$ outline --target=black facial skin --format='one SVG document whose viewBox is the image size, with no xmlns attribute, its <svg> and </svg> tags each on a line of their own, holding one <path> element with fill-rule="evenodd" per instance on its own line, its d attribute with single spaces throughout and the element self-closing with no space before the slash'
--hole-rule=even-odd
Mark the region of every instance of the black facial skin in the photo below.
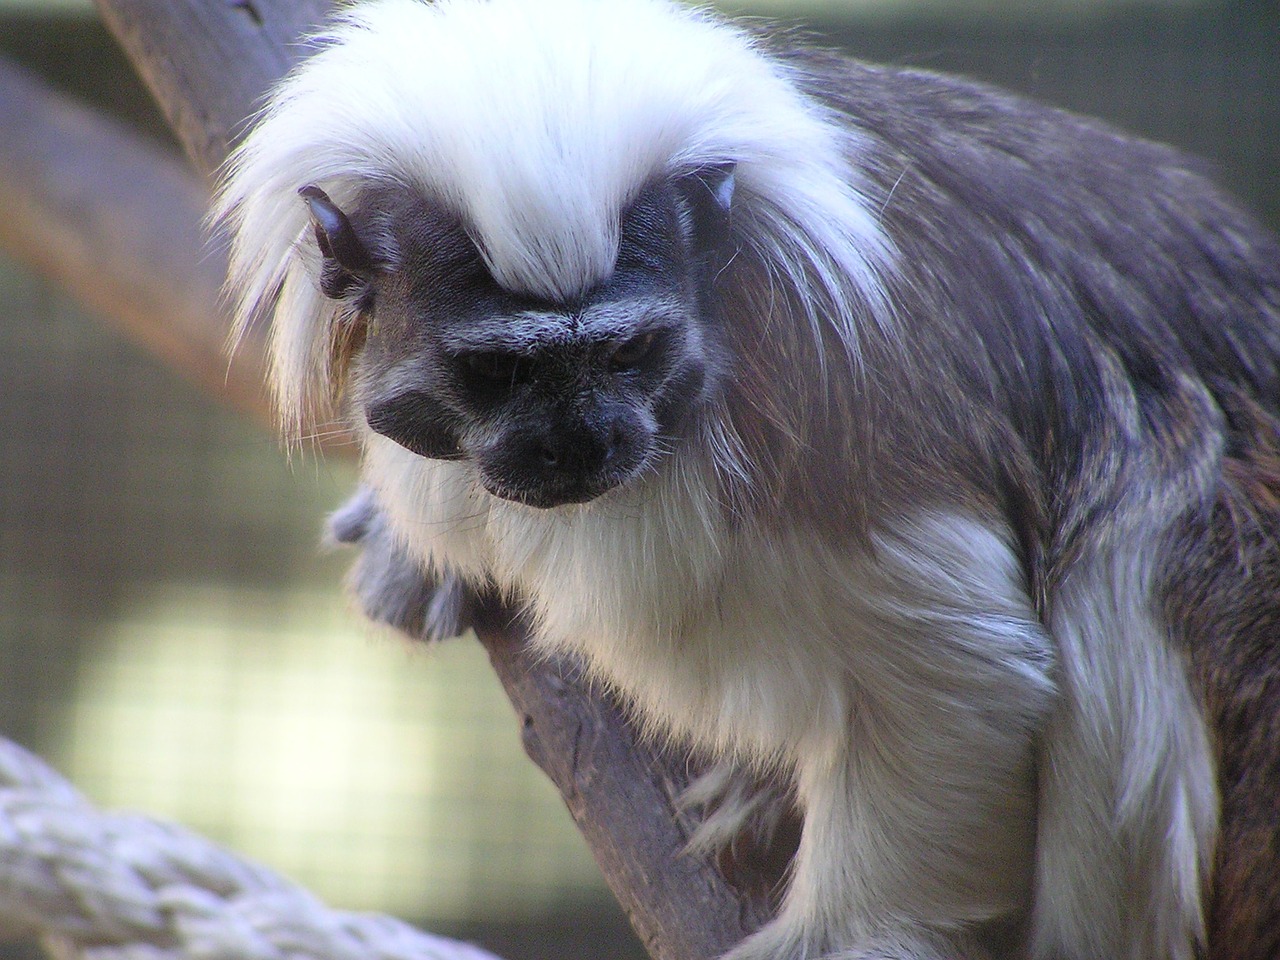
<svg viewBox="0 0 1280 960">
<path fill-rule="evenodd" d="M 354 399 L 372 429 L 425 458 L 471 460 L 489 493 L 542 509 L 589 501 L 650 471 L 686 428 L 713 385 L 724 361 L 710 307 L 713 278 L 728 256 L 733 167 L 727 164 L 647 187 L 623 214 L 618 256 L 611 277 L 575 301 L 558 303 L 524 297 L 499 287 L 462 225 L 439 206 L 400 186 L 368 190 L 349 217 L 315 187 L 304 188 L 324 261 L 324 293 L 352 304 L 367 324 L 367 338 L 354 366 Z"/>
</svg>

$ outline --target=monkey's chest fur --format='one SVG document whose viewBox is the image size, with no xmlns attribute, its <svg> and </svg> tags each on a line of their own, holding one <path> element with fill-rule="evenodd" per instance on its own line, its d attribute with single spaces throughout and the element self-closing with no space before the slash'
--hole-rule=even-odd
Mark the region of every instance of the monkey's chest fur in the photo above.
<svg viewBox="0 0 1280 960">
<path fill-rule="evenodd" d="M 835 550 L 810 530 L 770 539 L 733 527 L 709 510 L 709 472 L 690 459 L 673 458 L 651 481 L 586 504 L 541 511 L 485 494 L 465 464 L 423 460 L 378 437 L 371 437 L 367 471 L 394 523 L 426 568 L 457 572 L 475 583 L 493 583 L 526 604 L 535 622 L 535 644 L 577 657 L 636 708 L 641 721 L 715 755 L 792 778 L 801 807 L 835 795 L 846 797 L 847 817 L 871 837 L 888 818 L 921 836 L 890 851 L 869 842 L 861 860 L 892 859 L 904 881 L 890 886 L 896 899 L 983 919 L 1023 905 L 1032 862 L 1034 793 L 1032 734 L 1053 700 L 1051 645 L 1025 595 L 1018 563 L 1004 533 L 958 513 L 923 513 L 877 535 L 872 550 Z M 923 884 L 908 862 L 925 854 L 943 833 L 955 857 L 933 857 Z"/>
</svg>

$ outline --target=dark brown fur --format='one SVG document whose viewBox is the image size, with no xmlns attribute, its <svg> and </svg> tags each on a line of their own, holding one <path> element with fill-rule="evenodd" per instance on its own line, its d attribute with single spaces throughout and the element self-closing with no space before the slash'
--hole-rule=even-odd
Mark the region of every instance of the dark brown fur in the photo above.
<svg viewBox="0 0 1280 960">
<path fill-rule="evenodd" d="M 1183 558 L 1172 579 L 1168 604 L 1169 621 L 1177 638 L 1186 644 L 1215 738 L 1222 817 L 1215 869 L 1207 904 L 1211 960 L 1251 960 L 1280 957 L 1280 424 L 1273 416 L 1248 400 L 1238 400 L 1232 415 L 1239 439 L 1224 465 L 1222 486 L 1210 514 L 1190 520 L 1175 556 Z"/>
</svg>

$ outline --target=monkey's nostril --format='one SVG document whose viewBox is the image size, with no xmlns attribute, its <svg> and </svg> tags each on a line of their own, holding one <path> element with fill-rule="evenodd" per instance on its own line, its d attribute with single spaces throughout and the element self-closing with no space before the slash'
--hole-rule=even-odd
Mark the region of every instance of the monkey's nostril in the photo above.
<svg viewBox="0 0 1280 960">
<path fill-rule="evenodd" d="M 624 443 L 624 430 L 620 424 L 614 424 L 609 432 L 603 455 L 603 459 L 605 463 L 610 463 L 614 458 Z"/>
</svg>

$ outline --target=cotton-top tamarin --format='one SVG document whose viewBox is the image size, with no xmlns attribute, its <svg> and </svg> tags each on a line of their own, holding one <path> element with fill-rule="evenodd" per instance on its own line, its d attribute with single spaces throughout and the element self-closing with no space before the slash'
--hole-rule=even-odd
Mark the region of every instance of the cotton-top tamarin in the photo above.
<svg viewBox="0 0 1280 960">
<path fill-rule="evenodd" d="M 274 391 L 285 428 L 297 435 L 336 412 L 362 437 L 368 511 L 440 591 L 427 616 L 429 633 L 457 628 L 467 584 L 497 588 L 528 607 L 540 648 L 572 654 L 630 703 L 643 723 L 734 768 L 788 783 L 804 825 L 779 915 L 730 954 L 732 960 L 1181 960 L 1272 955 L 1280 927 L 1276 820 L 1280 587 L 1280 245 L 1172 151 L 972 82 L 809 51 L 664 0 L 371 0 L 344 7 L 306 61 L 280 84 L 226 170 L 217 213 L 233 235 L 231 281 L 242 325 L 270 318 Z M 735 813 L 721 808 L 703 842 L 732 834 Z"/>
</svg>

